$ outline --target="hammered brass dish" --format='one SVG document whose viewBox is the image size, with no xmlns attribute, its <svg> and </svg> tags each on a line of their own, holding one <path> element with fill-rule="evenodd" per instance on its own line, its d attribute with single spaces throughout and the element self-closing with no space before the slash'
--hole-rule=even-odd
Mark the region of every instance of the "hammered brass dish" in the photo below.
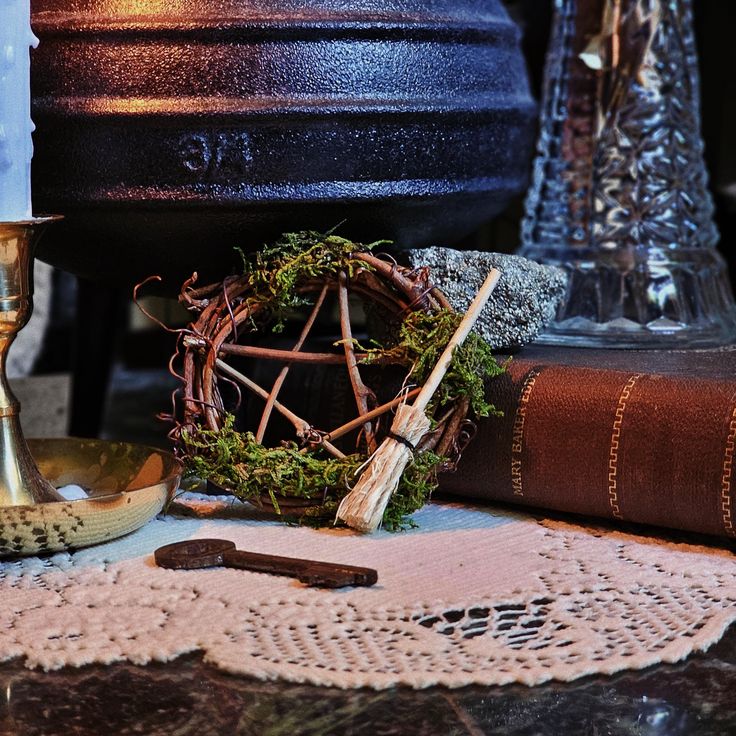
<svg viewBox="0 0 736 736">
<path fill-rule="evenodd" d="M 41 473 L 56 488 L 78 484 L 89 496 L 76 500 L 0 508 L 0 557 L 40 554 L 83 547 L 111 540 L 138 529 L 159 513 L 178 488 L 182 470 L 181 463 L 169 453 L 155 448 L 126 443 L 72 438 L 28 440 L 28 445 Z"/>
</svg>

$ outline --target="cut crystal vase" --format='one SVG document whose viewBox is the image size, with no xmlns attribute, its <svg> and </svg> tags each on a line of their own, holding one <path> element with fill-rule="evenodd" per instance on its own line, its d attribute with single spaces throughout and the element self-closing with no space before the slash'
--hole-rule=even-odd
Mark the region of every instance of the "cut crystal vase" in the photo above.
<svg viewBox="0 0 736 736">
<path fill-rule="evenodd" d="M 523 225 L 521 254 L 539 262 L 562 266 L 569 274 L 568 292 L 555 321 L 542 338 L 543 342 L 585 346 L 661 348 L 716 345 L 731 342 L 736 335 L 736 312 L 726 264 L 715 247 L 718 239 L 704 161 L 699 118 L 699 82 L 690 0 L 555 0 L 556 13 L 547 61 L 540 139 Z"/>
</svg>

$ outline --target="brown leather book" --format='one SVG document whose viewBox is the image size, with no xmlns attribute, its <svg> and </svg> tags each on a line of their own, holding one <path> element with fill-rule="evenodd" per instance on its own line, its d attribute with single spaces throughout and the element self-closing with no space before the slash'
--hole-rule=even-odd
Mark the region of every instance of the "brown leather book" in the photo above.
<svg viewBox="0 0 736 736">
<path fill-rule="evenodd" d="M 730 537 L 736 537 L 736 470 L 733 463 L 736 440 L 736 348 L 684 351 L 616 351 L 531 347 L 514 357 L 505 376 L 493 380 L 490 388 L 493 401 L 504 413 L 504 417 L 479 421 L 478 434 L 465 452 L 457 472 L 441 477 L 440 490 L 458 495 Z"/>
</svg>

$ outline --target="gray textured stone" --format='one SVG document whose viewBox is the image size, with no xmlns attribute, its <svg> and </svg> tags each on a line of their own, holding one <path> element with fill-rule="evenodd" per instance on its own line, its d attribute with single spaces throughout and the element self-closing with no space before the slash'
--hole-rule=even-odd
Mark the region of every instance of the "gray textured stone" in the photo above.
<svg viewBox="0 0 736 736">
<path fill-rule="evenodd" d="M 461 251 L 440 247 L 404 251 L 412 267 L 430 267 L 432 282 L 444 292 L 455 309 L 465 312 L 490 270 L 495 267 L 501 271 L 502 275 L 489 303 L 480 316 L 476 329 L 495 349 L 518 347 L 530 342 L 552 321 L 566 289 L 567 279 L 565 272 L 557 267 L 541 265 L 519 256 L 473 251 Z"/>
</svg>

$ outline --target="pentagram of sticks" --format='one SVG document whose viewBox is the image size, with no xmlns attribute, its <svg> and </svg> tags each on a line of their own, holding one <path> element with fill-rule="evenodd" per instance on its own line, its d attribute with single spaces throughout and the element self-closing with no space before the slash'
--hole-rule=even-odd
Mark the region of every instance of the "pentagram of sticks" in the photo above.
<svg viewBox="0 0 736 736">
<path fill-rule="evenodd" d="M 278 412 L 292 424 L 305 449 L 322 448 L 334 457 L 346 457 L 332 442 L 358 429 L 370 454 L 378 447 L 377 431 L 380 418 L 419 393 L 421 387 L 406 390 L 392 400 L 379 406 L 374 391 L 364 383 L 359 366 L 366 355 L 356 350 L 349 310 L 349 293 L 353 293 L 383 310 L 389 318 L 401 320 L 409 311 L 452 309 L 445 296 L 430 284 L 427 269 L 406 269 L 369 253 L 361 252 L 350 256 L 362 265 L 349 277 L 345 271 L 337 271 L 320 279 L 308 279 L 294 287 L 300 297 L 314 298 L 311 310 L 293 347 L 289 350 L 242 344 L 241 339 L 267 305 L 248 298 L 252 289 L 248 276 L 231 277 L 222 282 L 194 289 L 191 280 L 182 287 L 180 300 L 199 315 L 182 334 L 181 340 L 184 350 L 183 385 L 184 426 L 203 425 L 212 430 L 221 429 L 226 412 L 219 388 L 220 379 L 241 387 L 263 399 L 265 403 L 255 437 L 262 444 L 273 411 Z M 297 363 L 316 365 L 345 365 L 357 410 L 356 418 L 330 431 L 321 431 L 279 401 L 279 394 L 292 366 Z M 468 401 L 461 399 L 451 405 L 437 421 L 437 428 L 419 445 L 418 450 L 434 449 L 440 455 L 458 455 L 467 426 Z M 305 352 L 303 347 L 330 294 L 337 296 L 341 337 L 339 353 Z M 284 364 L 272 385 L 267 389 L 225 362 L 228 355 L 280 362 Z"/>
</svg>

